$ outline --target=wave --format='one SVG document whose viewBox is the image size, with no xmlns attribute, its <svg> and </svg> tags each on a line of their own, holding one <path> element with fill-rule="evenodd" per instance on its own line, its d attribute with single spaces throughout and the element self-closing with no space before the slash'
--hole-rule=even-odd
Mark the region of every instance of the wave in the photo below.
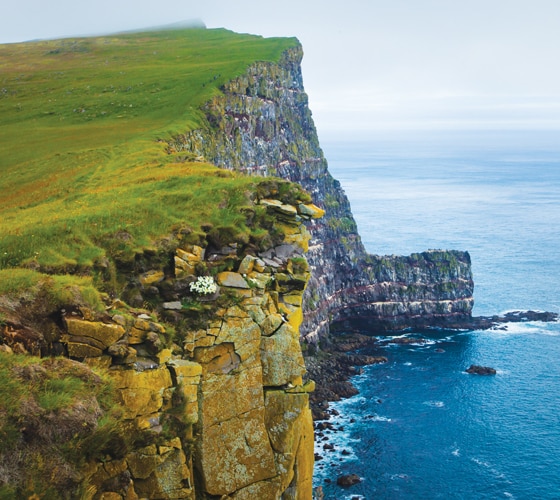
<svg viewBox="0 0 560 500">
<path fill-rule="evenodd" d="M 425 401 L 421 404 L 435 408 L 441 408 L 445 407 L 445 403 L 441 401 Z"/>
<path fill-rule="evenodd" d="M 369 415 L 364 418 L 372 422 L 391 422 L 392 420 L 391 418 L 382 416 L 375 414 L 377 415 Z"/>
<path fill-rule="evenodd" d="M 339 467 L 346 463 L 358 460 L 354 447 L 361 439 L 351 437 L 351 430 L 357 422 L 352 416 L 344 411 L 346 404 L 349 399 L 330 404 L 330 418 L 327 420 L 317 421 L 317 424 L 323 423 L 327 423 L 328 427 L 315 431 L 315 453 L 322 457 L 315 462 L 313 480 L 314 486 L 321 486 L 327 478 L 332 479 L 333 473 L 339 472 Z M 362 397 L 360 399 L 366 399 Z"/>
<path fill-rule="evenodd" d="M 400 473 L 396 473 L 398 474 L 392 474 L 389 478 L 393 481 L 398 480 L 403 480 L 408 481 L 410 478 L 410 476 L 406 474 Z"/>
<path fill-rule="evenodd" d="M 493 465 L 486 461 L 479 459 L 475 457 L 472 457 L 471 460 L 473 462 L 489 471 L 496 479 L 505 480 L 506 480 L 506 478 L 505 474 L 496 469 Z"/>
<path fill-rule="evenodd" d="M 370 399 L 359 395 L 354 397 L 331 403 L 329 407 L 330 416 L 328 420 L 317 421 L 316 424 L 324 423 L 328 425 L 321 428 L 316 428 L 315 435 L 315 453 L 322 457 L 315 462 L 313 479 L 314 487 L 324 485 L 326 481 L 332 481 L 336 476 L 344 471 L 347 464 L 359 461 L 360 457 L 356 449 L 362 441 L 362 437 L 353 436 L 363 436 L 361 429 L 371 429 L 372 422 L 391 422 L 391 419 L 373 412 L 364 413 L 359 407 L 371 403 Z M 354 495 L 348 498 L 361 498 Z"/>
<path fill-rule="evenodd" d="M 487 331 L 494 334 L 513 335 L 527 335 L 538 334 L 552 336 L 560 336 L 560 323 L 556 322 L 540 322 L 537 321 L 533 322 L 528 322 L 518 323 L 520 322 L 505 323 L 495 327 Z"/>
</svg>

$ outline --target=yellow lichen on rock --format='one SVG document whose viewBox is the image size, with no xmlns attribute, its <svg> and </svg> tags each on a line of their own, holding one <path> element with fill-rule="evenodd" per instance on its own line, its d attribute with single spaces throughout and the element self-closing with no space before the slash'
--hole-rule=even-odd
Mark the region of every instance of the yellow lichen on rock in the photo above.
<svg viewBox="0 0 560 500">
<path fill-rule="evenodd" d="M 157 270 L 153 270 L 145 273 L 139 276 L 139 280 L 142 286 L 149 286 L 153 284 L 157 283 L 163 280 L 165 276 L 163 271 Z"/>
<path fill-rule="evenodd" d="M 171 360 L 168 364 L 170 370 L 173 378 L 174 384 L 181 393 L 184 400 L 184 405 L 183 422 L 187 424 L 195 424 L 198 420 L 198 397 L 197 395 L 202 369 L 200 364 L 185 360 Z"/>
<path fill-rule="evenodd" d="M 260 347 L 263 376 L 263 382 L 265 386 L 283 386 L 288 384 L 305 373 L 305 365 L 302 354 L 297 331 L 294 331 L 289 324 L 283 324 L 276 333 L 269 337 L 262 337 Z"/>
<path fill-rule="evenodd" d="M 269 390 L 265 392 L 266 425 L 275 455 L 275 459 L 278 470 L 288 472 L 280 476 L 282 480 L 281 491 L 286 491 L 296 476 L 297 485 L 295 489 L 300 499 L 311 499 L 311 492 L 314 455 L 313 440 L 313 426 L 311 414 L 309 407 L 309 399 L 307 394 L 289 394 L 282 390 Z"/>
<path fill-rule="evenodd" d="M 313 204 L 298 204 L 298 211 L 300 215 L 315 219 L 322 218 L 326 212 L 322 209 Z"/>
<path fill-rule="evenodd" d="M 137 500 L 141 498 L 168 499 L 197 499 L 215 497 L 240 500 L 267 499 L 310 499 L 313 458 L 313 433 L 308 392 L 313 389 L 313 382 L 303 383 L 305 368 L 297 331 L 302 321 L 302 297 L 309 275 L 303 252 L 310 236 L 300 222 L 317 211 L 270 198 L 265 202 L 267 217 L 276 216 L 275 243 L 267 250 L 247 249 L 235 243 L 219 249 L 186 245 L 170 250 L 165 259 L 142 263 L 150 271 L 130 278 L 133 299 L 137 292 L 146 299 L 133 307 L 120 300 L 113 300 L 105 313 L 70 309 L 62 315 L 65 323 L 58 342 L 68 355 L 109 372 L 122 421 L 120 431 L 132 439 L 117 452 L 89 462 L 83 472 L 90 500 Z M 201 276 L 215 281 L 219 288 L 212 294 L 197 293 L 190 285 Z"/>
<path fill-rule="evenodd" d="M 172 386 L 171 376 L 169 370 L 164 366 L 159 366 L 156 368 L 139 372 L 133 369 L 119 370 L 115 370 L 110 372 L 113 378 L 116 389 L 122 403 L 125 415 L 125 418 L 132 418 L 153 413 L 162 409 L 164 390 Z"/>
<path fill-rule="evenodd" d="M 114 324 L 112 323 L 108 324 L 100 322 L 88 321 L 76 318 L 66 317 L 65 320 L 67 331 L 70 337 L 87 337 L 101 343 L 101 347 L 109 347 L 123 336 L 125 332 L 124 328 L 120 325 Z"/>
<path fill-rule="evenodd" d="M 179 440 L 174 439 L 158 448 L 154 444 L 129 455 L 127 460 L 134 482 L 135 489 L 139 496 L 144 498 L 165 499 L 186 499 L 193 498 L 193 491 L 191 487 L 183 487 L 184 483 L 190 484 L 191 474 L 186 462 L 186 457 L 183 451 Z"/>
<path fill-rule="evenodd" d="M 196 264 L 204 258 L 204 249 L 196 245 L 189 245 L 183 248 L 177 248 L 174 258 L 175 272 L 176 277 L 181 277 L 195 274 Z"/>
<path fill-rule="evenodd" d="M 200 465 L 205 491 L 212 495 L 227 495 L 247 486 L 276 476 L 276 469 L 272 450 L 264 423 L 264 406 L 241 415 L 233 417 L 218 424 L 203 427 L 197 445 L 200 456 Z"/>
</svg>

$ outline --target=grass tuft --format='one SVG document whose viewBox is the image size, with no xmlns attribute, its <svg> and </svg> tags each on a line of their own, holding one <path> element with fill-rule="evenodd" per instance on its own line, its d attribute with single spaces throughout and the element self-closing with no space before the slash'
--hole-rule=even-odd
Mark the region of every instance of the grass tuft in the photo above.
<svg viewBox="0 0 560 500">
<path fill-rule="evenodd" d="M 52 358 L 40 359 L 29 356 L 9 355 L 0 353 L 0 379 L 4 382 L 0 407 L 0 496 L 11 494 L 13 498 L 26 498 L 36 493 L 41 498 L 74 498 L 82 480 L 81 469 L 86 459 L 105 457 L 109 454 L 121 456 L 129 441 L 119 424 L 120 408 L 115 401 L 111 377 L 101 372 L 96 372 L 85 365 L 63 358 Z"/>
</svg>

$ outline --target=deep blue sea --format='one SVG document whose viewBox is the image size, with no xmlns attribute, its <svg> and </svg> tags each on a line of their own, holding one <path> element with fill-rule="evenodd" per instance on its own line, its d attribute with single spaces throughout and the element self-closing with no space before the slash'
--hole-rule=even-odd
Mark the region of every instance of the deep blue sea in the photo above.
<svg viewBox="0 0 560 500">
<path fill-rule="evenodd" d="M 389 363 L 367 367 L 354 381 L 361 394 L 330 406 L 341 414 L 330 418 L 336 429 L 316 441 L 316 451 L 325 457 L 316 464 L 315 485 L 323 487 L 326 499 L 560 499 L 560 323 L 506 324 L 503 330 L 431 333 L 428 343 L 413 345 L 388 345 L 379 349 Z M 435 248 L 470 251 L 475 283 L 475 315 L 488 315 L 521 308 L 560 312 L 560 134 L 537 132 L 424 133 L 371 136 L 360 140 L 322 139 L 322 143 L 332 175 L 339 180 L 350 201 L 363 240 L 369 252 L 379 254 L 405 254 Z M 338 474 L 357 473 L 364 481 L 345 490 L 335 484 Z M 497 368 L 496 376 L 467 375 L 464 371 L 471 363 Z M 327 442 L 335 445 L 334 452 L 322 449 Z"/>
</svg>

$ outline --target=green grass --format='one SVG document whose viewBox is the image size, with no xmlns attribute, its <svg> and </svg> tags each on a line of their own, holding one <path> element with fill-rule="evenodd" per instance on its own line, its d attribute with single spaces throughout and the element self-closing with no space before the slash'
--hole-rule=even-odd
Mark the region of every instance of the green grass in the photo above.
<svg viewBox="0 0 560 500">
<path fill-rule="evenodd" d="M 128 268 L 143 251 L 168 263 L 172 247 L 183 242 L 221 245 L 235 241 L 260 245 L 274 237 L 266 208 L 251 206 L 255 195 L 266 196 L 274 192 L 287 201 L 310 200 L 300 188 L 287 182 L 245 177 L 198 162 L 189 162 L 165 152 L 166 140 L 177 134 L 205 124 L 200 107 L 218 93 L 221 85 L 242 73 L 257 60 L 278 61 L 283 51 L 297 43 L 296 39 L 267 39 L 220 30 L 191 29 L 4 45 L 0 45 L 0 262 L 0 314 L 0 326 L 12 323 L 14 310 L 41 319 L 68 305 L 85 306 L 98 311 L 104 310 L 100 292 L 118 288 L 117 267 Z M 80 486 L 75 474 L 84 459 L 125 453 L 128 444 L 122 433 L 109 379 L 75 362 L 57 358 L 41 359 L 0 353 L 0 379 L 3 384 L 0 405 L 0 498 L 26 498 L 35 491 L 43 498 L 63 498 Z"/>
<path fill-rule="evenodd" d="M 122 429 L 118 428 L 120 409 L 115 401 L 111 379 L 108 375 L 95 371 L 80 363 L 61 358 L 38 359 L 30 356 L 8 355 L 0 352 L 0 378 L 3 382 L 2 397 L 0 401 L 0 498 L 27 498 L 35 492 L 42 498 L 77 498 L 76 494 L 83 479 L 80 469 L 85 458 L 106 458 L 115 442 L 122 442 L 124 447 L 128 446 Z"/>
<path fill-rule="evenodd" d="M 278 60 L 282 52 L 296 43 L 295 39 L 265 39 L 255 36 L 234 34 L 225 30 L 189 29 L 185 30 L 139 33 L 107 37 L 59 40 L 0 46 L 0 191 L 0 269 L 31 266 L 50 273 L 84 272 L 106 256 L 125 260 L 168 233 L 176 225 L 188 223 L 195 235 L 204 223 L 217 227 L 237 227 L 244 231 L 240 207 L 246 204 L 245 192 L 253 190 L 254 180 L 226 175 L 209 165 L 197 163 L 177 163 L 158 140 L 203 124 L 200 106 L 219 92 L 220 85 L 240 74 L 255 60 Z"/>
<path fill-rule="evenodd" d="M 69 305 L 84 305 L 94 310 L 103 311 L 103 305 L 100 293 L 94 284 L 92 276 L 76 276 L 64 274 L 60 275 L 47 275 L 31 269 L 14 268 L 0 270 L 0 296 L 4 295 L 16 299 L 24 299 L 31 302 L 40 296 L 46 311 L 52 312 L 61 307 Z M 0 313 L 0 325 L 2 318 Z"/>
<path fill-rule="evenodd" d="M 28 161 L 41 170 L 38 155 L 60 156 L 62 171 L 75 167 L 75 160 L 66 156 L 70 152 L 82 152 L 77 159 L 93 162 L 123 142 L 143 138 L 148 141 L 201 124 L 200 106 L 216 94 L 220 85 L 243 72 L 248 65 L 257 60 L 277 61 L 282 51 L 296 43 L 294 39 L 264 39 L 256 36 L 235 34 L 226 30 L 189 29 L 129 34 L 110 37 L 71 39 L 0 46 L 0 75 L 1 157 L 8 153 L 9 163 Z M 34 180 L 34 171 L 22 175 L 27 180 Z M 13 148 L 23 140 L 30 148 Z M 14 179 L 19 186 L 21 179 L 18 175 Z"/>
</svg>

